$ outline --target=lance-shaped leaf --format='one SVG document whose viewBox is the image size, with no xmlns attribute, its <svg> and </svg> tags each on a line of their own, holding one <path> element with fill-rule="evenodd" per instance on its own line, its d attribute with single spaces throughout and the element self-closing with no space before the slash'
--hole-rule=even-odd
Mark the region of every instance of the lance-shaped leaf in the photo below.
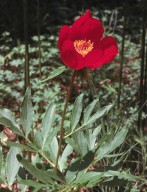
<svg viewBox="0 0 147 192">
<path fill-rule="evenodd" d="M 94 123 L 95 121 L 104 115 L 108 113 L 107 112 L 111 109 L 113 105 L 110 105 L 106 106 L 99 110 L 87 120 L 87 117 L 86 120 L 84 123 L 86 125 Z"/>
<path fill-rule="evenodd" d="M 90 150 L 94 149 L 96 142 L 97 137 L 101 130 L 101 125 L 100 125 L 96 128 L 95 128 L 93 132 L 89 131 L 88 140 L 88 146 L 89 150 Z"/>
<path fill-rule="evenodd" d="M 56 107 L 54 103 L 52 101 L 51 105 L 50 103 L 43 119 L 42 124 L 42 130 L 43 144 L 44 147 L 44 144 L 49 135 L 49 133 L 50 133 L 52 129 L 52 125 L 54 121 L 55 117 L 55 109 Z"/>
<path fill-rule="evenodd" d="M 85 136 L 84 131 L 78 131 L 80 132 L 76 132 L 73 136 L 73 138 L 75 142 L 78 147 L 78 149 L 80 152 L 80 154 L 82 157 L 85 156 L 85 155 L 88 151 L 88 145 L 89 145 Z"/>
<path fill-rule="evenodd" d="M 104 173 L 99 172 L 99 173 L 91 171 L 90 172 L 86 172 L 82 173 L 84 172 L 79 172 L 76 179 L 73 183 L 76 184 L 83 184 L 84 186 L 92 188 L 93 187 L 99 182 L 100 182 L 103 177 Z"/>
<path fill-rule="evenodd" d="M 71 130 L 73 131 L 76 127 L 79 121 L 81 116 L 82 108 L 83 94 L 82 94 L 78 96 L 74 104 L 73 111 L 72 109 L 71 122 Z"/>
<path fill-rule="evenodd" d="M 5 109 L 0 109 L 0 124 L 4 125 L 8 127 L 14 132 L 19 135 L 23 136 L 23 134 L 20 130 L 18 124 L 16 122 L 15 118 L 13 114 L 10 110 L 3 108 Z"/>
<path fill-rule="evenodd" d="M 139 179 L 140 179 L 140 177 L 132 175 L 132 174 L 122 171 L 124 172 L 122 172 L 110 170 L 104 173 L 105 178 L 106 177 L 113 177 L 117 176 L 119 178 L 117 179 L 122 179 L 130 181 L 135 182 Z"/>
<path fill-rule="evenodd" d="M 60 159 L 59 160 L 59 166 L 61 171 L 63 171 L 63 168 L 64 170 L 67 166 L 67 162 L 68 156 L 72 153 L 73 149 L 69 144 L 65 147 L 65 148 Z"/>
<path fill-rule="evenodd" d="M 88 167 L 94 159 L 94 155 L 95 155 L 93 151 L 89 151 L 82 159 L 79 159 L 73 163 L 69 166 L 69 171 L 73 172 L 77 171 L 81 171 L 87 168 L 88 168 Z"/>
<path fill-rule="evenodd" d="M 42 189 L 40 188 L 47 187 L 47 185 L 45 184 L 41 184 L 43 183 L 36 182 L 32 180 L 23 180 L 19 179 L 18 182 L 21 184 L 34 187 L 35 188 Z"/>
<path fill-rule="evenodd" d="M 60 67 L 56 69 L 52 72 L 51 73 L 48 77 L 47 79 L 40 81 L 43 82 L 44 82 L 53 78 L 59 75 L 67 69 L 63 66 L 64 67 Z"/>
<path fill-rule="evenodd" d="M 26 145 L 20 144 L 21 143 L 11 142 L 6 142 L 6 144 L 5 142 L 6 146 L 14 147 L 27 151 L 34 152 L 36 151 L 32 148 Z"/>
<path fill-rule="evenodd" d="M 24 131 L 26 136 L 30 133 L 32 127 L 33 121 L 33 108 L 31 100 L 31 91 L 30 87 L 28 87 L 25 94 L 21 107 L 21 120 L 23 128 Z"/>
<path fill-rule="evenodd" d="M 55 136 L 49 146 L 49 147 L 48 151 L 49 149 L 50 159 L 55 162 L 58 150 L 58 141 L 56 137 Z"/>
<path fill-rule="evenodd" d="M 111 145 L 110 152 L 111 152 L 119 146 L 125 141 L 128 131 L 128 129 L 127 128 L 123 128 L 118 132 L 117 133 L 111 143 Z"/>
<path fill-rule="evenodd" d="M 113 133 L 109 135 L 108 136 L 108 137 L 99 148 L 97 152 L 98 156 L 98 160 L 102 159 L 104 157 L 108 154 L 110 153 L 123 143 L 126 137 L 128 130 L 129 129 L 124 128 L 122 129 L 114 136 Z"/>
<path fill-rule="evenodd" d="M 20 165 L 20 164 L 17 159 L 16 156 L 17 155 L 21 152 L 20 151 L 19 149 L 15 147 L 11 147 L 11 148 L 8 153 L 7 155 L 6 162 L 6 173 L 8 185 L 11 186 L 14 182 L 16 178 L 16 176 L 18 172 Z"/>
<path fill-rule="evenodd" d="M 54 179 L 62 182 L 62 180 L 57 176 L 53 173 L 48 171 L 44 171 L 40 169 L 39 169 L 33 165 L 27 160 L 22 158 L 21 155 L 17 155 L 17 157 L 19 161 L 28 172 L 33 176 L 40 181 L 45 184 L 53 184 L 54 186 L 55 181 L 52 180 Z"/>
<path fill-rule="evenodd" d="M 85 110 L 84 113 L 84 122 L 87 122 L 89 119 L 91 115 L 91 114 L 93 111 L 95 107 L 99 100 L 100 99 L 96 99 L 89 105 L 88 106 Z"/>
</svg>

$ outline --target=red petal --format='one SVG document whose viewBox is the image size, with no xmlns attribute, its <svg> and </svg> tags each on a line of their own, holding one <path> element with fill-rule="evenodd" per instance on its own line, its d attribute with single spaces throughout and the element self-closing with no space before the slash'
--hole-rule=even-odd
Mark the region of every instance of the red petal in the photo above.
<svg viewBox="0 0 147 192">
<path fill-rule="evenodd" d="M 118 52 L 118 48 L 117 43 L 115 39 L 115 38 L 108 36 L 104 38 L 100 41 L 99 48 L 100 50 L 101 48 L 104 52 L 104 64 L 107 63 L 111 62 L 116 56 Z"/>
<path fill-rule="evenodd" d="M 92 17 L 90 9 L 87 10 L 85 15 Z"/>
<path fill-rule="evenodd" d="M 118 49 L 116 40 L 112 37 L 106 37 L 101 40 L 99 45 L 97 49 L 95 48 L 88 54 L 87 55 L 85 58 L 85 65 L 89 68 L 94 69 L 98 68 L 103 65 L 112 61 L 116 56 L 118 52 Z"/>
<path fill-rule="evenodd" d="M 85 59 L 85 66 L 89 68 L 94 69 L 99 68 L 103 63 L 103 51 L 99 49 L 93 49 L 90 53 L 86 55 L 84 59 Z"/>
<path fill-rule="evenodd" d="M 92 18 L 91 18 L 87 19 L 87 20 L 81 28 L 81 35 L 82 39 L 90 40 L 95 43 L 97 44 L 100 40 L 102 37 L 104 30 L 102 23 L 98 19 Z"/>
<path fill-rule="evenodd" d="M 64 27 L 63 25 L 59 33 L 58 46 L 58 47 L 61 52 L 63 44 L 65 40 L 67 40 L 69 36 L 69 32 L 70 28 L 68 25 L 64 25 Z"/>
<path fill-rule="evenodd" d="M 63 44 L 62 50 L 61 53 L 61 57 L 60 57 L 64 64 L 74 70 L 79 70 L 85 67 L 84 64 L 84 60 L 82 56 L 76 52 L 72 42 L 70 40 L 66 40 Z"/>
<path fill-rule="evenodd" d="M 73 41 L 76 40 L 80 40 L 81 38 L 81 28 L 84 24 L 88 18 L 90 16 L 88 15 L 83 15 L 81 16 L 75 21 L 71 27 L 70 34 L 71 41 L 72 39 Z"/>
<path fill-rule="evenodd" d="M 90 41 L 98 43 L 102 37 L 104 30 L 102 23 L 98 19 L 92 18 L 90 11 L 91 10 L 88 10 L 85 15 L 81 16 L 80 18 L 75 21 L 71 28 L 70 34 L 70 38 L 74 41 L 75 40 L 82 40 L 80 39 L 87 40 L 92 40 Z"/>
</svg>

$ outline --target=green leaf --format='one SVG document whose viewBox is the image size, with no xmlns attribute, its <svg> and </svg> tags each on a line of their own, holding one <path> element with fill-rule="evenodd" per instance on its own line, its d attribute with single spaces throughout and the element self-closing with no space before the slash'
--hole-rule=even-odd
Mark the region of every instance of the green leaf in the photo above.
<svg viewBox="0 0 147 192">
<path fill-rule="evenodd" d="M 87 168 L 88 168 L 88 167 L 94 159 L 94 155 L 95 155 L 93 151 L 89 151 L 82 159 L 79 159 L 73 163 L 69 166 L 69 171 L 73 172 L 77 171 L 81 171 Z"/>
<path fill-rule="evenodd" d="M 54 174 L 53 170 L 49 171 L 44 171 L 39 169 L 39 172 L 48 178 L 48 179 L 51 178 L 54 180 L 55 180 L 59 181 L 63 183 L 63 181 L 60 177 L 55 174 Z M 62 175 L 61 176 L 62 178 Z M 55 184 L 55 181 L 54 182 Z"/>
<path fill-rule="evenodd" d="M 28 160 L 24 159 L 19 155 L 17 157 L 19 161 L 27 171 L 37 179 L 46 184 L 48 183 L 52 183 L 53 182 L 51 178 L 50 177 L 48 178 L 44 175 L 46 174 L 42 174 L 39 170 L 38 168 L 31 164 Z"/>
<path fill-rule="evenodd" d="M 41 189 L 43 187 L 47 187 L 47 185 L 37 182 L 36 182 L 32 180 L 19 180 L 18 182 L 21 184 L 28 185 L 26 186 L 31 186 L 35 188 L 37 187 L 37 188 Z"/>
<path fill-rule="evenodd" d="M 15 118 L 13 114 L 10 110 L 3 108 L 5 109 L 0 109 L 0 124 L 7 126 L 13 131 L 17 134 L 23 136 L 23 134 L 20 130 L 18 124 L 16 122 Z"/>
<path fill-rule="evenodd" d="M 106 106 L 99 110 L 93 115 L 88 119 L 89 120 L 83 123 L 86 125 L 91 124 L 95 122 L 95 121 L 104 115 L 111 109 L 113 105 L 109 104 L 111 105 Z"/>
<path fill-rule="evenodd" d="M 106 157 L 109 158 L 115 157 L 124 156 L 125 152 L 121 152 L 123 153 L 119 153 L 115 154 L 115 153 L 107 155 Z"/>
<path fill-rule="evenodd" d="M 80 155 L 83 157 L 88 151 L 88 145 L 89 145 L 85 136 L 84 131 L 78 131 L 80 132 L 76 132 L 73 136 L 73 138 L 76 143 L 76 145 L 77 145 L 80 152 Z"/>
<path fill-rule="evenodd" d="M 86 187 L 89 186 L 87 187 L 91 187 L 95 186 L 91 184 L 94 182 L 95 184 L 97 183 L 102 180 L 100 179 L 103 178 L 104 173 L 100 173 L 89 171 L 91 172 L 87 172 L 83 173 L 83 172 L 81 173 L 79 172 L 76 179 L 73 183 L 75 184 L 79 184 L 77 185 L 82 184 L 87 184 Z"/>
<path fill-rule="evenodd" d="M 16 176 L 18 172 L 20 165 L 20 164 L 17 159 L 16 156 L 17 155 L 21 152 L 20 151 L 19 149 L 15 147 L 11 147 L 7 155 L 6 162 L 6 173 L 8 185 L 11 186 L 14 182 L 16 178 Z"/>
<path fill-rule="evenodd" d="M 84 123 L 88 122 L 89 118 L 90 118 L 91 114 L 94 109 L 96 105 L 99 100 L 100 99 L 96 99 L 85 109 L 84 114 Z"/>
<path fill-rule="evenodd" d="M 125 186 L 128 182 L 128 181 L 123 179 L 119 179 L 117 178 L 119 177 L 115 176 L 108 179 L 104 179 L 106 180 L 103 182 L 102 181 L 102 185 L 112 187 Z"/>
<path fill-rule="evenodd" d="M 49 152 L 51 156 L 52 161 L 55 161 L 57 155 L 58 149 L 58 141 L 56 137 L 54 137 L 50 145 L 50 149 Z"/>
<path fill-rule="evenodd" d="M 44 145 L 44 144 L 52 129 L 52 125 L 54 121 L 55 117 L 55 104 L 52 102 L 48 107 L 48 108 L 43 119 L 42 124 L 42 130 L 41 128 L 43 139 L 43 147 Z"/>
<path fill-rule="evenodd" d="M 107 177 L 112 177 L 116 176 L 119 178 L 117 179 L 122 179 L 130 181 L 135 182 L 139 179 L 141 178 L 137 176 L 135 176 L 129 173 L 116 171 L 110 170 L 106 172 L 105 172 L 104 176 Z"/>
<path fill-rule="evenodd" d="M 46 147 L 48 150 L 51 143 L 54 138 L 55 136 L 56 138 L 58 131 L 59 133 L 60 127 L 56 127 L 54 128 L 53 128 L 46 140 L 44 146 L 44 150 Z"/>
<path fill-rule="evenodd" d="M 110 151 L 111 145 L 111 143 L 114 137 L 114 135 L 113 131 L 110 131 L 106 133 L 101 139 L 98 144 L 99 146 L 99 147 L 96 153 L 98 154 L 98 159 L 96 160 L 99 160 L 106 156 Z"/>
<path fill-rule="evenodd" d="M 64 67 L 58 67 L 60 68 L 56 69 L 52 72 L 51 73 L 48 77 L 48 78 L 45 79 L 39 82 L 44 82 L 54 78 L 55 77 L 59 75 L 67 69 L 63 66 Z"/>
<path fill-rule="evenodd" d="M 42 147 L 43 140 L 42 137 L 42 133 L 40 129 L 36 129 L 38 130 L 35 130 L 33 136 L 34 142 L 38 148 L 39 149 L 43 148 Z"/>
<path fill-rule="evenodd" d="M 16 147 L 22 149 L 26 151 L 35 152 L 35 150 L 30 147 L 19 143 L 9 142 L 5 142 L 6 145 L 10 147 L 13 147 L 11 146 Z"/>
<path fill-rule="evenodd" d="M 91 134 L 91 130 L 89 131 L 89 135 L 88 140 L 89 138 L 88 142 L 89 144 L 88 143 L 89 150 L 93 150 L 95 147 L 95 145 L 97 137 L 101 130 L 101 126 L 100 124 L 97 128 L 96 127 L 92 133 Z"/>
<path fill-rule="evenodd" d="M 69 184 L 76 179 L 78 171 L 79 171 L 79 164 L 74 164 L 81 159 L 79 158 L 81 157 L 77 157 L 76 159 L 73 158 L 70 163 L 72 165 L 73 164 L 77 167 L 73 167 L 76 169 L 68 170 L 67 171 L 67 172 L 65 176 L 66 182 L 68 184 Z"/>
<path fill-rule="evenodd" d="M 76 127 L 79 121 L 81 116 L 82 108 L 83 94 L 82 94 L 78 96 L 74 104 L 74 105 L 71 116 L 71 130 L 73 131 Z"/>
<path fill-rule="evenodd" d="M 123 143 L 125 139 L 128 132 L 128 129 L 124 128 L 123 128 L 118 132 L 117 133 L 111 143 L 111 145 L 110 152 L 111 152 Z"/>
<path fill-rule="evenodd" d="M 32 127 L 33 121 L 33 108 L 31 100 L 31 91 L 30 87 L 28 87 L 25 94 L 21 107 L 21 118 L 22 126 L 26 136 L 28 136 L 28 135 L 30 132 Z"/>
<path fill-rule="evenodd" d="M 40 150 L 36 144 L 34 143 L 27 143 L 27 145 L 36 151 L 39 151 Z"/>
<path fill-rule="evenodd" d="M 37 179 L 41 181 L 42 183 L 47 184 L 51 184 L 51 185 L 53 184 L 54 186 L 55 181 L 53 181 L 53 179 L 58 181 L 63 182 L 62 179 L 61 179 L 56 175 L 52 172 L 50 171 L 44 171 L 40 169 L 39 169 L 30 163 L 28 160 L 24 159 L 19 155 L 17 157 L 19 161 L 27 171 Z"/>
<path fill-rule="evenodd" d="M 65 148 L 60 159 L 59 160 L 59 165 L 61 173 L 62 172 L 64 168 L 65 170 L 66 166 L 67 162 L 66 164 L 69 155 L 73 152 L 73 148 L 68 144 Z"/>
<path fill-rule="evenodd" d="M 121 129 L 119 132 L 118 131 L 114 137 L 113 133 L 109 133 L 108 137 L 105 140 L 98 150 L 97 152 L 99 156 L 98 160 L 102 159 L 105 156 L 110 153 L 123 143 L 126 137 L 128 130 L 125 128 Z"/>
<path fill-rule="evenodd" d="M 103 166 L 100 166 L 96 168 L 95 168 L 91 171 L 96 172 L 106 172 L 110 170 L 116 171 L 118 168 L 118 166 L 111 166 L 107 165 L 109 166 L 105 165 L 101 165 Z"/>
<path fill-rule="evenodd" d="M 70 137 L 66 138 L 66 142 L 73 148 L 73 151 L 74 149 L 76 153 L 80 154 L 80 150 L 77 144 L 73 138 L 68 138 Z"/>
<path fill-rule="evenodd" d="M 98 184 L 99 183 L 100 183 L 103 178 L 103 173 L 97 173 L 97 175 L 92 175 L 91 173 L 91 178 L 86 185 L 87 188 L 91 188 L 97 186 Z M 89 174 L 89 176 L 90 176 L 90 175 Z"/>
</svg>

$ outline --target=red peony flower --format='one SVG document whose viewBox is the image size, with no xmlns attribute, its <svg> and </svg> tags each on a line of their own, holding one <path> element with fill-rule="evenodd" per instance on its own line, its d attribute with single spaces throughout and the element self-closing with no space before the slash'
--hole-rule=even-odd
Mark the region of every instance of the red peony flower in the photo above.
<svg viewBox="0 0 147 192">
<path fill-rule="evenodd" d="M 118 52 L 118 49 L 116 40 L 112 37 L 111 36 L 103 37 L 104 29 L 102 23 L 97 19 L 92 17 L 90 10 L 88 10 L 85 15 L 83 15 L 75 21 L 71 27 L 67 25 L 62 26 L 62 27 L 59 34 L 58 45 L 60 52 L 60 57 L 64 64 L 74 70 L 79 70 L 85 68 L 95 69 L 98 68 L 104 64 L 105 64 L 112 61 L 116 56 Z"/>
</svg>

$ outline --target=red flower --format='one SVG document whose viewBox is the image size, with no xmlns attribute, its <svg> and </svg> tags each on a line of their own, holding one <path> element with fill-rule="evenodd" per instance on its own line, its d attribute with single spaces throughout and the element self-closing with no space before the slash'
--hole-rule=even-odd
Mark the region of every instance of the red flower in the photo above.
<svg viewBox="0 0 147 192">
<path fill-rule="evenodd" d="M 109 36 L 105 37 L 102 37 L 104 30 L 102 23 L 97 19 L 92 17 L 90 10 L 88 10 L 85 15 L 83 15 L 73 23 L 73 24 L 70 28 L 68 25 L 64 25 L 61 29 L 59 34 L 58 45 L 60 52 L 60 57 L 64 64 L 72 69 L 77 70 L 79 70 L 85 68 L 89 68 L 94 69 L 98 68 L 104 64 L 105 64 L 112 61 L 116 56 L 118 52 L 117 42 L 116 41 L 113 37 Z"/>
</svg>

